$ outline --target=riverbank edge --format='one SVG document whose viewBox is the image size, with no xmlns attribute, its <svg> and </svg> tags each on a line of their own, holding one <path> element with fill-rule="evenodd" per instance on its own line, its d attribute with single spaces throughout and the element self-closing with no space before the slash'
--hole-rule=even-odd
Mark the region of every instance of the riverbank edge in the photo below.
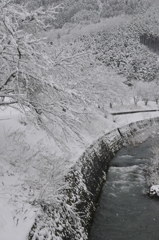
<svg viewBox="0 0 159 240">
<path fill-rule="evenodd" d="M 43 210 L 43 214 L 37 217 L 28 237 L 28 240 L 39 240 L 43 239 L 56 240 L 54 239 L 63 240 L 87 240 L 89 236 L 89 232 L 93 218 L 97 205 L 102 187 L 106 179 L 106 174 L 111 160 L 129 138 L 151 127 L 159 125 L 159 117 L 137 121 L 113 130 L 110 132 L 105 134 L 89 146 L 69 172 L 65 179 L 68 187 L 62 191 L 63 197 L 63 201 L 57 206 L 42 205 Z"/>
</svg>

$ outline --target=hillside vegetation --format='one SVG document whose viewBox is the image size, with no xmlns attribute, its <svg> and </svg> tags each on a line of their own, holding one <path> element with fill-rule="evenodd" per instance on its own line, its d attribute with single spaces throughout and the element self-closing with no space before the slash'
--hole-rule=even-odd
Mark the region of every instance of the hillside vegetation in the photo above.
<svg viewBox="0 0 159 240">
<path fill-rule="evenodd" d="M 71 23 L 74 25 L 66 25 L 61 29 L 56 29 L 49 31 L 46 35 L 49 41 L 52 41 L 56 46 L 56 42 L 64 44 L 69 44 L 74 48 L 79 47 L 78 51 L 88 53 L 92 56 L 91 64 L 94 64 L 94 68 L 100 65 L 103 65 L 112 69 L 118 74 L 124 77 L 123 80 L 128 86 L 134 86 L 138 83 L 141 83 L 143 89 L 147 95 L 147 82 L 154 82 L 149 86 L 151 94 L 149 95 L 155 95 L 150 99 L 156 99 L 156 91 L 153 90 L 156 83 L 156 88 L 158 91 L 159 69 L 158 55 L 159 49 L 159 39 L 158 32 L 159 16 L 158 18 L 159 4 L 155 1 L 151 1 L 151 3 L 147 1 L 143 1 L 140 7 L 136 5 L 134 0 L 129 2 L 133 2 L 136 7 L 136 12 L 134 15 L 134 11 L 131 11 L 132 15 L 120 15 L 120 11 L 118 16 L 110 18 L 100 19 L 100 22 L 96 23 L 91 22 L 89 25 L 81 25 L 81 22 L 77 24 Z M 123 1 L 119 1 L 121 5 L 125 6 Z M 113 4 L 114 4 L 114 1 L 109 1 Z M 147 9 L 143 7 L 147 5 Z M 145 12 L 141 14 L 141 10 Z"/>
<path fill-rule="evenodd" d="M 76 44 L 83 44 L 86 51 L 91 51 L 91 52 L 101 64 L 105 64 L 106 66 L 110 66 L 116 70 L 118 74 L 121 74 L 125 76 L 127 80 L 127 84 L 135 80 L 148 81 L 157 81 L 158 77 L 158 58 L 157 54 L 159 50 L 158 25 L 159 21 L 158 16 L 158 5 L 157 1 L 125 1 L 121 0 L 101 1 L 76 1 L 72 0 L 64 3 L 64 7 L 58 15 L 56 20 L 60 25 L 60 17 L 66 23 L 62 25 L 62 29 L 51 30 L 46 34 L 49 40 L 48 41 L 69 43 L 73 41 Z M 88 20 L 89 14 L 85 12 L 87 18 L 80 16 L 81 11 L 101 11 L 99 15 L 98 21 L 95 21 L 96 17 L 96 13 L 92 15 L 93 19 Z M 109 16 L 105 13 L 109 12 Z M 77 21 L 77 14 L 79 18 Z M 102 10 L 105 14 L 104 16 Z"/>
<path fill-rule="evenodd" d="M 27 3 L 29 9 L 35 8 L 34 9 L 42 6 L 46 7 L 49 5 L 54 4 L 55 6 L 59 6 L 58 13 L 56 17 L 56 20 L 51 23 L 56 27 L 54 28 L 61 28 L 65 25 L 69 23 L 83 24 L 98 23 L 103 18 L 108 18 L 116 16 L 123 14 L 128 14 L 132 15 L 138 13 L 144 12 L 156 1 L 144 0 L 90 0 L 38 0 L 28 0 L 24 2 Z M 19 3 L 23 3 L 24 1 L 25 0 L 15 0 L 15 2 Z"/>
</svg>

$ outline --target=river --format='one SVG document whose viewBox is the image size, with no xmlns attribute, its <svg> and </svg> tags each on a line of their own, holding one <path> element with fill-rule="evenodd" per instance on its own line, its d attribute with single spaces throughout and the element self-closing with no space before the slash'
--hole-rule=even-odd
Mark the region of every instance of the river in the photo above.
<svg viewBox="0 0 159 240">
<path fill-rule="evenodd" d="M 159 135 L 155 135 L 138 146 L 127 146 L 122 148 L 111 161 L 107 176 L 107 180 L 103 187 L 98 206 L 91 229 L 89 240 L 125 240 L 129 239 L 138 240 L 159 240 L 159 198 L 151 198 L 146 194 L 144 193 L 145 189 L 148 190 L 145 178 L 145 170 L 150 161 L 152 154 L 151 150 L 153 146 L 159 146 Z"/>
</svg>

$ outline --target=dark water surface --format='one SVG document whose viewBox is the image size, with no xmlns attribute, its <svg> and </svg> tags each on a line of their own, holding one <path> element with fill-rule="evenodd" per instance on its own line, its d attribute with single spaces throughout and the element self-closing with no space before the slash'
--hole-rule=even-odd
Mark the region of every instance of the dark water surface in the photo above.
<svg viewBox="0 0 159 240">
<path fill-rule="evenodd" d="M 137 147 L 130 146 L 122 148 L 114 158 L 111 163 L 107 176 L 107 180 L 103 188 L 99 202 L 99 204 L 92 226 L 89 240 L 125 240 L 129 239 L 138 240 L 159 240 L 159 198 L 151 198 L 147 195 L 143 193 L 144 189 L 147 187 L 145 179 L 145 169 L 152 156 L 151 150 L 153 146 L 159 146 L 159 136 L 155 136 L 154 138 L 150 138 Z"/>
</svg>

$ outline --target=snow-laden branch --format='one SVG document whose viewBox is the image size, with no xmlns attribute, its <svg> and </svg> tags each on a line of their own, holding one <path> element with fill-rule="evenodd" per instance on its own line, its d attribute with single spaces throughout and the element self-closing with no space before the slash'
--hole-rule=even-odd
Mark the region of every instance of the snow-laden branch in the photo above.
<svg viewBox="0 0 159 240">
<path fill-rule="evenodd" d="M 68 47 L 57 47 L 49 45 L 43 38 L 39 38 L 37 33 L 47 27 L 46 23 L 48 19 L 55 19 L 58 7 L 51 6 L 47 9 L 42 8 L 33 10 L 28 10 L 25 5 L 15 4 L 11 1 L 0 1 L 0 87 L 0 91 L 1 105 L 14 105 L 15 102 L 19 107 L 29 118 L 31 115 L 33 120 L 39 124 L 51 134 L 56 140 L 61 138 L 62 133 L 66 138 L 69 134 L 73 137 L 80 136 L 78 127 L 84 122 L 87 114 L 84 111 L 84 106 L 87 101 L 87 95 L 82 95 L 82 84 L 76 84 L 76 80 L 79 70 L 84 66 L 86 55 Z"/>
<path fill-rule="evenodd" d="M 6 106 L 18 103 L 17 101 L 12 101 L 8 102 L 0 102 L 0 106 Z"/>
</svg>

